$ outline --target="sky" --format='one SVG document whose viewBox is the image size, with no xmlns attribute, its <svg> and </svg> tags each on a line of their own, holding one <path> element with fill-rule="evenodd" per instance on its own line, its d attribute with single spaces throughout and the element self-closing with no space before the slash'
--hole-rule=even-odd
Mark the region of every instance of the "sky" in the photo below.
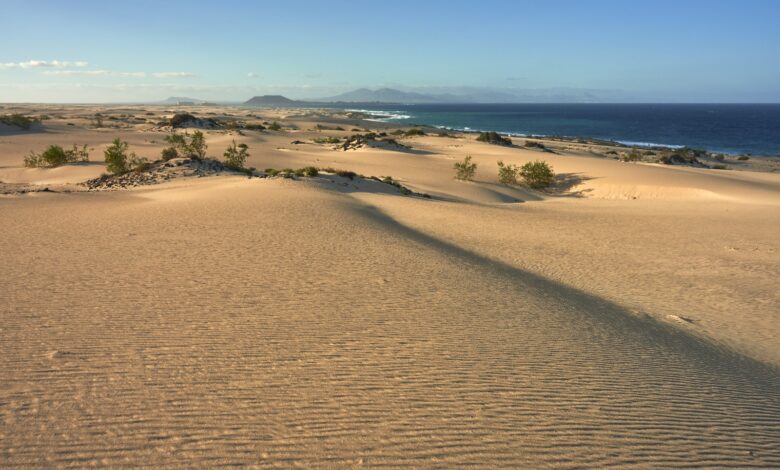
<svg viewBox="0 0 780 470">
<path fill-rule="evenodd" d="M 623 102 L 780 102 L 780 0 L 699 0 L 478 1 L 340 1 L 275 0 L 271 1 L 78 1 L 0 0 L 0 25 L 5 39 L 0 44 L 0 102 L 117 102 L 154 101 L 176 96 L 223 101 L 242 101 L 259 94 L 280 94 L 299 99 L 315 99 L 362 87 L 392 87 L 406 90 L 439 92 L 464 87 L 497 90 L 542 90 L 555 88 L 593 90 Z"/>
</svg>

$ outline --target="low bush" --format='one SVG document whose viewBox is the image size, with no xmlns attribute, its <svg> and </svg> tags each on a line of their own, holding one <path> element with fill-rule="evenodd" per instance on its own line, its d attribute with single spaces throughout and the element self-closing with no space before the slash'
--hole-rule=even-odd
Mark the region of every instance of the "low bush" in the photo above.
<svg viewBox="0 0 780 470">
<path fill-rule="evenodd" d="M 406 130 L 399 129 L 391 133 L 392 135 L 409 137 L 414 136 L 424 136 L 427 134 L 421 129 L 414 128 Z"/>
<path fill-rule="evenodd" d="M 40 119 L 31 118 L 21 114 L 15 113 L 17 114 L 4 115 L 0 116 L 0 123 L 21 128 L 22 129 L 27 130 L 34 124 L 40 122 Z"/>
<path fill-rule="evenodd" d="M 621 160 L 628 162 L 633 162 L 642 161 L 642 155 L 638 152 L 634 150 L 629 153 L 623 156 Z"/>
<path fill-rule="evenodd" d="M 50 168 L 69 163 L 88 161 L 89 155 L 86 144 L 81 149 L 74 144 L 72 149 L 67 150 L 57 145 L 51 145 L 43 152 L 39 154 L 32 152 L 27 156 L 24 157 L 24 165 L 27 167 L 37 167 Z"/>
<path fill-rule="evenodd" d="M 260 124 L 256 123 L 248 123 L 244 125 L 244 129 L 249 130 L 257 131 L 261 131 L 266 129 L 266 127 Z"/>
<path fill-rule="evenodd" d="M 720 164 L 716 164 L 711 166 L 712 169 L 723 170 L 724 170 L 728 169 L 726 165 Z"/>
<path fill-rule="evenodd" d="M 274 131 L 278 131 L 282 130 L 282 127 L 278 122 L 274 121 L 272 123 L 268 125 L 268 129 Z"/>
<path fill-rule="evenodd" d="M 190 133 L 180 134 L 174 132 L 166 136 L 165 141 L 171 145 L 162 151 L 162 158 L 167 159 L 174 158 L 178 156 L 195 157 L 200 159 L 205 158 L 207 146 L 204 134 L 200 131 L 195 131 L 190 137 Z"/>
<path fill-rule="evenodd" d="M 749 160 L 750 157 L 748 156 L 742 155 L 737 158 L 737 160 L 741 161 L 745 161 Z"/>
<path fill-rule="evenodd" d="M 513 145 L 512 140 L 504 137 L 497 133 L 492 131 L 488 132 L 484 132 L 480 133 L 476 140 L 482 142 L 484 142 L 496 145 L 500 145 L 509 146 Z"/>
<path fill-rule="evenodd" d="M 472 158 L 470 155 L 465 157 L 463 161 L 454 163 L 453 167 L 456 171 L 456 179 L 468 181 L 472 180 L 475 175 L 477 164 L 471 162 Z"/>
<path fill-rule="evenodd" d="M 528 148 L 535 148 L 544 149 L 546 148 L 544 144 L 542 142 L 530 140 L 526 140 L 523 145 Z"/>
<path fill-rule="evenodd" d="M 223 155 L 225 159 L 225 165 L 233 169 L 240 170 L 244 169 L 247 158 L 249 155 L 247 145 L 243 143 L 237 145 L 234 139 L 231 145 L 226 149 Z"/>
<path fill-rule="evenodd" d="M 519 183 L 518 182 L 517 178 L 521 169 L 518 166 L 509 164 L 509 165 L 504 164 L 500 159 L 497 163 L 498 167 L 498 179 L 501 184 L 511 184 L 515 185 Z"/>
<path fill-rule="evenodd" d="M 340 139 L 336 137 L 329 136 L 327 137 L 322 137 L 314 138 L 313 141 L 314 142 L 318 144 L 336 144 L 340 143 Z"/>
<path fill-rule="evenodd" d="M 115 138 L 110 146 L 104 152 L 105 161 L 109 172 L 116 175 L 126 173 L 129 171 L 141 171 L 148 167 L 149 163 L 145 158 L 139 158 L 133 152 L 128 153 L 129 144 L 119 138 Z"/>
<path fill-rule="evenodd" d="M 528 186 L 535 189 L 540 189 L 548 187 L 553 181 L 554 177 L 554 173 L 550 165 L 543 161 L 538 161 L 529 162 L 521 166 L 520 171 L 520 175 Z"/>
</svg>

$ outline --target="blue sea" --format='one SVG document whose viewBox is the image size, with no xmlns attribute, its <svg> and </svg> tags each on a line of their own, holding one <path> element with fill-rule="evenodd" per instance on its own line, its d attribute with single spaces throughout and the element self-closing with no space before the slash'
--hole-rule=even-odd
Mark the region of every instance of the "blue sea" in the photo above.
<svg viewBox="0 0 780 470">
<path fill-rule="evenodd" d="M 593 138 L 615 141 L 629 145 L 644 146 L 692 147 L 730 154 L 747 154 L 759 156 L 780 156 L 780 104 L 437 104 L 403 105 L 361 105 L 351 107 L 371 114 L 376 121 L 391 122 L 401 125 L 423 124 L 456 130 L 493 131 L 519 136 L 532 135 Z"/>
</svg>

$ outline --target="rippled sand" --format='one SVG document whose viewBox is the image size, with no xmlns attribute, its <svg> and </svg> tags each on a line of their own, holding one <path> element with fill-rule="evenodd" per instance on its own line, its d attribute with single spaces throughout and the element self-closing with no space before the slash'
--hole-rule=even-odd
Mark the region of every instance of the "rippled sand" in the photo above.
<svg viewBox="0 0 780 470">
<path fill-rule="evenodd" d="M 576 199 L 532 201 L 523 204 L 488 203 L 493 186 L 478 183 L 457 183 L 439 171 L 441 156 L 421 157 L 429 166 L 398 165 L 398 173 L 414 188 L 453 197 L 428 200 L 370 191 L 360 183 L 327 176 L 310 181 L 209 177 L 111 193 L 34 193 L 0 198 L 0 467 L 142 466 L 144 467 L 234 466 L 291 467 L 780 467 L 780 374 L 770 336 L 774 293 L 761 286 L 771 277 L 777 246 L 769 236 L 777 221 L 776 207 L 741 202 L 716 208 L 697 201 L 654 202 Z M 747 307 L 748 296 L 713 289 L 709 294 L 740 307 L 754 309 L 759 317 L 753 350 L 747 332 L 751 330 L 736 318 L 690 311 L 701 291 L 668 287 L 683 282 L 726 282 L 714 277 L 703 280 L 683 273 L 696 260 L 723 276 L 745 270 L 759 287 L 751 298 L 764 298 Z M 700 242 L 698 235 L 658 235 L 695 219 L 702 232 L 727 223 L 719 243 L 729 234 L 758 249 L 766 264 L 748 258 L 719 258 L 720 249 L 684 249 Z M 649 251 L 609 249 L 609 242 L 641 239 Z M 289 157 L 271 152 L 252 157 L 265 164 Z M 773 181 L 740 194 L 771 194 Z M 739 334 L 718 336 L 714 325 L 731 325 Z M 635 217 L 649 220 L 644 230 L 625 228 Z M 392 157 L 392 152 L 352 154 L 345 158 Z M 695 322 L 664 321 L 672 311 Z M 630 280 L 624 287 L 615 279 L 621 272 Z M 724 213 L 746 207 L 736 218 Z M 755 227 L 744 235 L 736 225 Z M 641 274 L 654 269 L 660 280 Z"/>
</svg>

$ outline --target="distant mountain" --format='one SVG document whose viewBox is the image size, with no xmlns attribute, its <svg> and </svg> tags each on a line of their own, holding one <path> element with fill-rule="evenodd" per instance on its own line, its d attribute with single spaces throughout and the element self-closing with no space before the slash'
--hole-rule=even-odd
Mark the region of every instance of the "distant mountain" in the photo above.
<svg viewBox="0 0 780 470">
<path fill-rule="evenodd" d="M 402 91 L 390 88 L 382 88 L 374 90 L 362 88 L 331 97 L 318 100 L 316 101 L 322 102 L 378 103 L 410 104 L 427 103 L 435 103 L 446 102 L 442 98 L 437 96 L 419 93 Z"/>
<path fill-rule="evenodd" d="M 189 104 L 202 104 L 207 102 L 204 100 L 186 97 L 179 97 L 173 96 L 161 101 L 157 104 L 175 105 L 184 103 Z"/>
<path fill-rule="evenodd" d="M 247 106 L 266 107 L 280 107 L 301 106 L 303 103 L 299 101 L 293 100 L 280 95 L 263 95 L 261 96 L 254 96 L 243 104 Z"/>
</svg>

